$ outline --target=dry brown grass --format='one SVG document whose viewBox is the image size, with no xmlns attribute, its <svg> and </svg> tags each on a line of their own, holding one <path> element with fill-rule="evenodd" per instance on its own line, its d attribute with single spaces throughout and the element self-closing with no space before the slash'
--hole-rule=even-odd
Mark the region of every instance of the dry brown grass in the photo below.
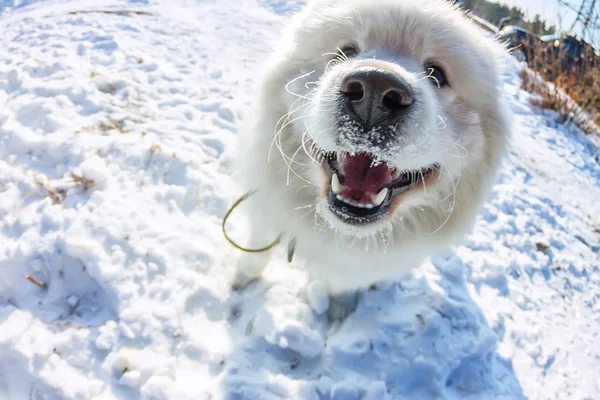
<svg viewBox="0 0 600 400">
<path fill-rule="evenodd" d="M 586 73 L 578 79 L 573 76 L 569 76 L 565 75 L 558 78 L 558 84 L 565 92 L 569 96 L 584 110 L 588 112 L 590 119 L 597 127 L 600 126 L 600 66 L 586 72 Z"/>
<path fill-rule="evenodd" d="M 64 188 L 54 188 L 51 184 L 42 182 L 38 182 L 39 186 L 45 191 L 44 198 L 49 197 L 54 205 L 62 204 L 66 196 L 67 192 Z"/>
<path fill-rule="evenodd" d="M 74 173 L 71 173 L 72 182 L 76 185 L 80 185 L 82 191 L 85 192 L 89 190 L 94 187 L 95 183 L 95 181 L 86 177 L 78 175 Z"/>
<path fill-rule="evenodd" d="M 600 61 L 592 55 L 584 55 L 583 61 L 575 66 L 568 66 L 562 54 L 555 55 L 550 49 L 536 46 L 537 47 L 524 49 L 528 56 L 528 67 L 523 70 L 521 74 L 523 88 L 534 95 L 531 102 L 536 106 L 557 111 L 558 115 L 558 122 L 563 123 L 571 121 L 579 126 L 588 135 L 599 133 L 600 119 Z"/>
</svg>

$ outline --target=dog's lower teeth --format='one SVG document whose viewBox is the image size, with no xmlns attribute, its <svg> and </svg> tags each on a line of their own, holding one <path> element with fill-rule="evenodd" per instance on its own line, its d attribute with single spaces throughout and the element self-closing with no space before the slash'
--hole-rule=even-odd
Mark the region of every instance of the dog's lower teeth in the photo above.
<svg viewBox="0 0 600 400">
<path fill-rule="evenodd" d="M 359 203 L 346 198 L 341 195 L 338 194 L 334 197 L 336 197 L 336 199 L 346 204 L 359 208 L 371 209 L 375 207 L 375 205 L 374 204 L 366 203 Z"/>
<path fill-rule="evenodd" d="M 383 202 L 387 196 L 388 194 L 389 189 L 387 188 L 383 188 L 376 196 L 372 197 L 372 201 L 375 207 L 376 206 L 380 206 Z"/>
</svg>

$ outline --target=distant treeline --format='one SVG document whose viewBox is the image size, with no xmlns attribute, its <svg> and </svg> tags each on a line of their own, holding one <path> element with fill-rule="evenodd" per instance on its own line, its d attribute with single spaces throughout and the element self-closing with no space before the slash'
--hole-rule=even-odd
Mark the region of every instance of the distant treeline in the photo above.
<svg viewBox="0 0 600 400">
<path fill-rule="evenodd" d="M 472 10 L 474 14 L 498 26 L 508 18 L 509 20 L 508 24 L 520 26 L 529 31 L 539 35 L 554 34 L 556 30 L 555 26 L 550 24 L 543 20 L 540 15 L 536 14 L 532 20 L 526 20 L 524 11 L 518 7 L 513 7 L 484 0 L 459 0 L 455 2 L 461 3 L 464 8 Z"/>
</svg>

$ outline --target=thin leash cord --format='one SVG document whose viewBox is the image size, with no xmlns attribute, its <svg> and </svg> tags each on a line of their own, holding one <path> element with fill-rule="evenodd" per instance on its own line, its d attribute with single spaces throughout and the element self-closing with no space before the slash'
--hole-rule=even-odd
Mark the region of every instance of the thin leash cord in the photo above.
<svg viewBox="0 0 600 400">
<path fill-rule="evenodd" d="M 233 240 L 229 236 L 226 231 L 226 223 L 228 219 L 231 214 L 241 203 L 249 198 L 255 191 L 251 191 L 246 193 L 237 200 L 229 209 L 225 215 L 222 222 L 222 231 L 224 236 L 231 245 L 240 250 L 245 252 L 254 253 L 258 253 L 267 251 L 271 249 L 280 243 L 282 236 L 281 234 L 269 245 L 265 247 L 256 249 L 250 249 L 243 247 L 239 245 Z"/>
</svg>

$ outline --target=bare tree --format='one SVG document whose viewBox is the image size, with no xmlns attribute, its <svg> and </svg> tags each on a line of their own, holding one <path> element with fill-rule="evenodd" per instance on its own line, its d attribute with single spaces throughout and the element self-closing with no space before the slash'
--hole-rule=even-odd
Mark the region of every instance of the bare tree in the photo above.
<svg viewBox="0 0 600 400">
<path fill-rule="evenodd" d="M 581 4 L 578 7 L 565 0 L 558 0 L 558 4 L 576 12 L 577 16 L 570 28 L 571 31 L 575 31 L 578 27 L 581 33 L 582 39 L 591 42 L 598 38 L 598 33 L 600 30 L 599 22 L 600 16 L 600 3 L 596 0 L 582 0 Z"/>
</svg>

